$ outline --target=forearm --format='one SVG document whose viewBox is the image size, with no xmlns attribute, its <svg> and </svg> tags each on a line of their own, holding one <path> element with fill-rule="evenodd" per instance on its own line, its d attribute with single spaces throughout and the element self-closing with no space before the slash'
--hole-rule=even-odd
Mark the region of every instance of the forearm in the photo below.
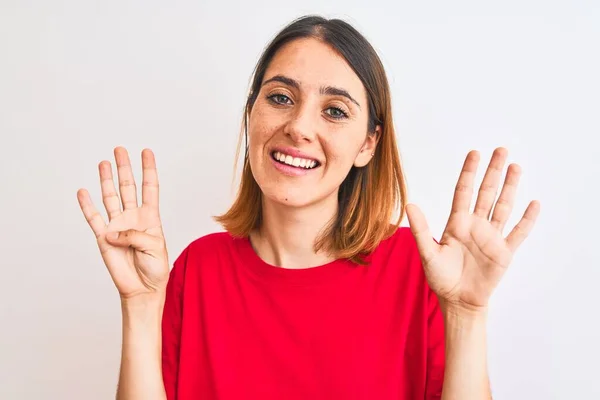
<svg viewBox="0 0 600 400">
<path fill-rule="evenodd" d="M 442 400 L 486 400 L 491 399 L 490 387 L 487 369 L 487 348 L 486 331 L 487 313 L 458 311 L 451 308 L 443 307 L 445 326 L 446 364 L 443 389 Z"/>
<path fill-rule="evenodd" d="M 166 398 L 162 375 L 161 360 L 161 323 L 164 301 L 164 296 L 142 301 L 122 301 L 123 328 L 121 365 L 116 400 L 162 400 Z"/>
</svg>

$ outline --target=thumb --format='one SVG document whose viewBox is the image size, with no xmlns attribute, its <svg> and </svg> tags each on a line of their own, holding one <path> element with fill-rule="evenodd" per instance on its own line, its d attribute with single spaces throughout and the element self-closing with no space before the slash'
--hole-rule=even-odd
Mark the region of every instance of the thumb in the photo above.
<svg viewBox="0 0 600 400">
<path fill-rule="evenodd" d="M 121 247 L 131 247 L 137 250 L 144 252 L 151 250 L 155 250 L 162 246 L 162 239 L 144 232 L 133 229 L 117 232 L 110 232 L 106 234 L 106 239 L 111 245 Z"/>
<path fill-rule="evenodd" d="M 428 224 L 424 215 L 416 205 L 412 204 L 408 204 L 406 207 L 406 211 L 412 233 L 415 238 L 418 249 L 424 264 L 428 264 L 434 257 L 437 249 L 437 245 L 430 232 Z"/>
</svg>

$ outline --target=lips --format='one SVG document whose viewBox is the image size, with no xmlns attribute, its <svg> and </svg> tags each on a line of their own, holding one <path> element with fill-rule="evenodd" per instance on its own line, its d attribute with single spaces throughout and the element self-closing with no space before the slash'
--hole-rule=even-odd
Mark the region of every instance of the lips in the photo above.
<svg viewBox="0 0 600 400">
<path fill-rule="evenodd" d="M 310 170 L 316 168 L 321 164 L 316 160 L 312 159 L 303 157 L 294 156 L 290 154 L 286 154 L 285 152 L 277 151 L 273 151 L 270 156 L 278 163 L 297 168 Z"/>
</svg>

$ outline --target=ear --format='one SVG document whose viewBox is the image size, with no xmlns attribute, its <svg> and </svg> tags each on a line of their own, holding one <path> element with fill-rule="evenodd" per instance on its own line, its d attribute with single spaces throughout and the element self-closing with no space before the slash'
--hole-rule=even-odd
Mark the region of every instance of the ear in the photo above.
<svg viewBox="0 0 600 400">
<path fill-rule="evenodd" d="M 355 160 L 354 165 L 356 167 L 363 167 L 367 165 L 375 155 L 375 151 L 379 140 L 381 136 L 381 126 L 377 125 L 374 131 L 368 133 L 364 143 L 359 152 Z"/>
</svg>

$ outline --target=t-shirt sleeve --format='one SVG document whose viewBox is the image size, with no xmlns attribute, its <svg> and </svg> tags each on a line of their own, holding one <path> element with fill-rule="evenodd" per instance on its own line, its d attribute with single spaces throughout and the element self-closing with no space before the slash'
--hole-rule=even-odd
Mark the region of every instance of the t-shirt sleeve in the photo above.
<svg viewBox="0 0 600 400">
<path fill-rule="evenodd" d="M 437 295 L 428 287 L 428 338 L 427 367 L 426 400 L 440 400 L 442 394 L 445 364 L 445 343 L 444 322 Z"/>
<path fill-rule="evenodd" d="M 165 301 L 162 319 L 162 370 L 163 378 L 167 399 L 172 400 L 177 399 L 177 381 L 179 365 L 180 337 L 181 331 L 183 300 L 183 286 L 188 253 L 188 248 L 186 248 L 175 261 L 169 276 L 169 280 L 167 284 Z"/>
</svg>

